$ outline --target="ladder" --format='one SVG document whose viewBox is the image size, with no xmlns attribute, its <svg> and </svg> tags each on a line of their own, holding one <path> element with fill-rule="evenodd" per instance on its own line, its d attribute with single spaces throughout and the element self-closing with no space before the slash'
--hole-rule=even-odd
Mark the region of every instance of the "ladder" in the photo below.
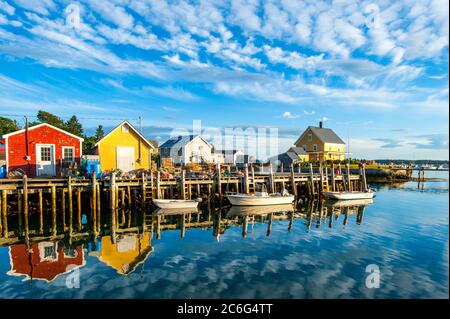
<svg viewBox="0 0 450 319">
<path fill-rule="evenodd" d="M 327 170 L 326 168 L 322 168 L 322 170 L 325 170 L 325 173 L 321 172 L 321 188 L 322 192 L 325 191 L 329 191 L 329 186 L 328 179 Z"/>
</svg>

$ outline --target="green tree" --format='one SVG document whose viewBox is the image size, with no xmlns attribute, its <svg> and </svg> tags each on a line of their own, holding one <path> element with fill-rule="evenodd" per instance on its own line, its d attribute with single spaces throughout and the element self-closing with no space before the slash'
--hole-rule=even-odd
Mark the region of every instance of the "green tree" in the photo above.
<svg viewBox="0 0 450 319">
<path fill-rule="evenodd" d="M 75 115 L 73 115 L 65 124 L 65 129 L 69 132 L 78 136 L 82 136 L 83 135 L 83 131 L 82 124 L 80 123 Z"/>
<path fill-rule="evenodd" d="M 5 134 L 19 130 L 19 127 L 16 121 L 8 118 L 2 117 L 0 117 L 0 138 L 1 136 L 1 135 Z"/>
<path fill-rule="evenodd" d="M 99 125 L 95 133 L 95 136 L 97 140 L 95 141 L 97 142 L 102 139 L 105 135 L 104 130 L 102 125 Z"/>
<path fill-rule="evenodd" d="M 57 116 L 48 112 L 40 110 L 39 110 L 37 114 L 37 118 L 40 123 L 47 123 L 56 127 L 63 129 L 65 129 L 65 124 L 63 120 Z"/>
<path fill-rule="evenodd" d="M 86 136 L 84 137 L 83 146 L 83 154 L 90 155 L 92 155 L 94 150 L 94 145 L 96 144 L 97 140 L 95 136 Z"/>
</svg>

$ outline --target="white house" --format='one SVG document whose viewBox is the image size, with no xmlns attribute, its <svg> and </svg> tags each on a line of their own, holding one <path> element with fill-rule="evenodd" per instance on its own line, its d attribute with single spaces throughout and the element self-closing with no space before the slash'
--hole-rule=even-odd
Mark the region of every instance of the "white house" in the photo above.
<svg viewBox="0 0 450 319">
<path fill-rule="evenodd" d="M 185 136 L 179 136 L 171 138 L 160 146 L 160 155 L 161 159 L 167 158 L 171 158 L 174 165 L 184 165 L 190 163 L 209 163 L 213 162 L 213 155 L 212 157 L 213 146 L 200 136 L 198 135 L 189 135 Z"/>
</svg>

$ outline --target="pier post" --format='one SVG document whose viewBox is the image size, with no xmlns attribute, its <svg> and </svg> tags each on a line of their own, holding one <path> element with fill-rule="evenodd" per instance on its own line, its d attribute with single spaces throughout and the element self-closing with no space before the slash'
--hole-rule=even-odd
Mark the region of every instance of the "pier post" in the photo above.
<svg viewBox="0 0 450 319">
<path fill-rule="evenodd" d="M 56 186 L 54 185 L 52 186 L 51 187 L 51 201 L 52 219 L 52 235 L 55 236 L 57 235 L 57 227 L 56 222 L 57 224 L 56 207 Z"/>
<path fill-rule="evenodd" d="M 161 196 L 161 174 L 159 170 L 157 172 L 156 189 L 156 199 L 159 199 Z"/>
<path fill-rule="evenodd" d="M 249 170 L 247 162 L 244 166 L 244 192 L 245 194 L 249 194 L 250 190 L 249 183 Z"/>
<path fill-rule="evenodd" d="M 142 190 L 141 188 L 142 194 L 142 201 L 141 205 L 143 213 L 145 214 L 146 204 L 146 184 L 145 175 L 143 171 L 142 173 Z"/>
<path fill-rule="evenodd" d="M 182 169 L 181 174 L 181 198 L 182 200 L 186 200 L 186 170 L 184 169 Z"/>
<path fill-rule="evenodd" d="M 221 169 L 220 164 L 218 164 L 217 169 L 217 190 L 220 198 L 221 196 L 222 198 L 222 188 L 221 173 Z"/>
<path fill-rule="evenodd" d="M 96 186 L 96 198 L 97 202 L 96 206 L 97 214 L 97 232 L 100 232 L 101 228 L 101 192 L 100 185 L 97 181 Z"/>
<path fill-rule="evenodd" d="M 78 230 L 81 230 L 82 226 L 81 208 L 81 188 L 78 187 L 77 190 L 77 216 Z"/>
<path fill-rule="evenodd" d="M 272 163 L 270 163 L 269 166 L 269 181 L 270 191 L 271 193 L 275 193 L 275 187 L 273 171 Z"/>
<path fill-rule="evenodd" d="M 297 196 L 297 191 L 295 179 L 294 167 L 294 163 L 291 163 L 290 166 L 291 184 L 292 194 L 296 196 Z"/>
<path fill-rule="evenodd" d="M 73 230 L 73 206 L 72 187 L 72 183 L 71 176 L 69 176 L 68 179 L 68 200 L 69 218 L 69 234 L 71 237 Z"/>
<path fill-rule="evenodd" d="M 116 228 L 116 198 L 115 193 L 116 187 L 115 174 L 111 172 L 110 183 L 110 208 L 111 228 L 112 239 L 114 243 L 115 242 Z"/>
<path fill-rule="evenodd" d="M 66 209 L 65 196 L 64 186 L 61 190 L 61 209 L 62 225 L 63 233 L 66 229 L 64 228 L 66 228 L 65 207 Z"/>
<path fill-rule="evenodd" d="M 18 204 L 17 202 L 18 210 L 18 227 L 20 236 L 24 235 L 23 234 L 23 194 L 22 190 L 19 189 L 17 190 L 18 194 L 17 193 L 18 200 Z"/>
<path fill-rule="evenodd" d="M 8 231 L 7 212 L 7 190 L 2 190 L 1 195 L 2 193 L 1 208 L 2 220 L 3 232 L 3 236 L 4 238 L 8 238 Z"/>
<path fill-rule="evenodd" d="M 310 186 L 311 190 L 311 194 L 313 198 L 315 194 L 314 179 L 314 175 L 312 163 L 309 163 L 310 182 L 311 188 Z"/>
<path fill-rule="evenodd" d="M 92 180 L 91 193 L 91 206 L 92 224 L 93 230 L 96 235 L 97 233 L 97 221 L 96 202 L 96 183 L 97 185 L 96 178 L 96 173 L 94 172 L 92 172 Z"/>
<path fill-rule="evenodd" d="M 362 166 L 362 173 L 363 185 L 365 193 L 367 191 L 368 191 L 367 179 L 366 176 L 365 163 L 363 163 Z"/>
<path fill-rule="evenodd" d="M 42 189 L 39 189 L 38 192 L 38 201 L 39 219 L 39 234 L 43 234 L 43 196 Z"/>
<path fill-rule="evenodd" d="M 332 187 L 332 191 L 334 192 L 336 191 L 335 176 L 335 167 L 333 162 L 331 169 L 331 177 Z"/>
<path fill-rule="evenodd" d="M 28 184 L 27 177 L 25 174 L 23 177 L 23 212 L 24 222 L 25 234 L 25 238 L 29 239 L 29 234 L 28 215 Z"/>
<path fill-rule="evenodd" d="M 352 190 L 351 180 L 350 169 L 350 163 L 347 163 L 347 177 L 348 191 L 351 192 Z"/>
</svg>

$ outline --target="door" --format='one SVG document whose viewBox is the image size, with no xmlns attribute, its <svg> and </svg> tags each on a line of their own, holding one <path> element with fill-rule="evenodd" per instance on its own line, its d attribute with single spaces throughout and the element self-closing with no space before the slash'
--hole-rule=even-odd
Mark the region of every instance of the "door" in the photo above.
<svg viewBox="0 0 450 319">
<path fill-rule="evenodd" d="M 36 168 L 37 172 L 36 175 L 39 176 L 47 175 L 48 176 L 55 176 L 55 149 L 54 145 L 42 144 L 36 144 Z"/>
<path fill-rule="evenodd" d="M 134 147 L 117 147 L 117 168 L 119 169 L 123 172 L 128 172 L 134 170 L 135 166 L 135 164 Z"/>
</svg>

